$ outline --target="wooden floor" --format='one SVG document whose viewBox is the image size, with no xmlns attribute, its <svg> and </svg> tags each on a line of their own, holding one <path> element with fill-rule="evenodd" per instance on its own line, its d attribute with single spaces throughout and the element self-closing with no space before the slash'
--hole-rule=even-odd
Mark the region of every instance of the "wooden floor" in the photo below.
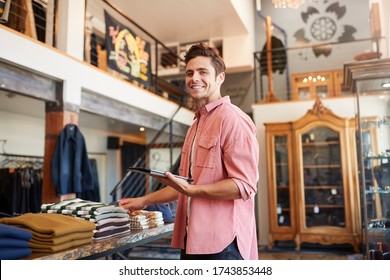
<svg viewBox="0 0 390 280">
<path fill-rule="evenodd" d="M 303 246 L 299 252 L 295 250 L 294 244 L 280 243 L 281 246 L 276 246 L 270 250 L 266 247 L 259 247 L 259 260 L 358 260 L 362 259 L 362 255 L 354 253 L 351 247 L 329 246 L 321 246 L 309 245 Z M 167 237 L 162 239 L 152 242 L 143 246 L 139 246 L 126 253 L 127 258 L 132 259 L 167 259 L 178 260 L 180 257 L 180 250 L 170 248 L 170 238 Z"/>
<path fill-rule="evenodd" d="M 294 244 L 288 244 L 287 242 L 286 246 L 277 246 L 269 250 L 267 247 L 263 247 L 259 248 L 259 259 L 262 260 L 359 260 L 363 259 L 363 255 L 361 253 L 357 253 L 353 251 L 352 247 L 336 246 L 324 246 L 312 244 L 307 244 L 302 247 L 300 251 L 296 251 L 294 248 Z"/>
<path fill-rule="evenodd" d="M 294 252 L 259 252 L 259 259 L 262 260 L 357 260 L 362 259 L 362 254 L 340 254 L 326 253 L 319 253 Z"/>
</svg>

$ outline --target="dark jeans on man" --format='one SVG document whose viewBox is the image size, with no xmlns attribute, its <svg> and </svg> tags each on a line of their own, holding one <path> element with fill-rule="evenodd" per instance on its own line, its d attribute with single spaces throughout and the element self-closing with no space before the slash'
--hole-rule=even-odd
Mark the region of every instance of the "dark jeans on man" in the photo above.
<svg viewBox="0 0 390 280">
<path fill-rule="evenodd" d="M 181 251 L 180 259 L 183 260 L 243 260 L 243 259 L 238 249 L 236 238 L 225 248 L 225 249 L 218 253 L 212 254 L 187 254 L 185 253 L 185 249 Z"/>
</svg>

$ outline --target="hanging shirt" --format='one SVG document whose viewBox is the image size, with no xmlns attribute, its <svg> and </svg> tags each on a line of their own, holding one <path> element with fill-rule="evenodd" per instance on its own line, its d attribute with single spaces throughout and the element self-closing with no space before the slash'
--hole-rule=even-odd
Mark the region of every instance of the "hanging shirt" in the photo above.
<svg viewBox="0 0 390 280">
<path fill-rule="evenodd" d="M 229 200 L 221 200 L 191 197 L 190 212 L 187 212 L 187 196 L 179 193 L 178 205 L 172 242 L 172 247 L 184 249 L 184 238 L 187 234 L 186 254 L 212 254 L 220 252 L 236 238 L 241 255 L 245 259 L 258 259 L 258 251 L 254 208 L 255 204 L 254 197 L 257 191 L 259 150 L 256 134 L 256 129 L 250 117 L 230 102 L 230 98 L 226 96 L 204 106 L 197 112 L 195 121 L 188 131 L 183 147 L 180 168 L 180 175 L 187 177 L 190 173 L 190 160 L 192 145 L 198 126 L 197 136 L 193 149 L 194 154 L 191 173 L 194 185 L 211 184 L 228 178 L 234 181 L 241 194 L 241 199 Z M 191 215 L 188 221 L 188 228 L 186 222 L 187 214 Z"/>
<path fill-rule="evenodd" d="M 94 190 L 93 177 L 84 137 L 77 126 L 73 124 L 67 124 L 58 136 L 51 163 L 51 172 L 57 196 L 73 193 L 80 193 L 84 191 Z"/>
</svg>

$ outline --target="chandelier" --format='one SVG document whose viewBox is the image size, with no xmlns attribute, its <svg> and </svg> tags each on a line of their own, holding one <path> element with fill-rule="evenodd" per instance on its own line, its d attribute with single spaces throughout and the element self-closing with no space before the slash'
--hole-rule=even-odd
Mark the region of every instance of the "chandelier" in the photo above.
<svg viewBox="0 0 390 280">
<path fill-rule="evenodd" d="M 304 5 L 305 0 L 272 0 L 272 2 L 275 8 L 289 8 L 298 9 L 303 3 Z"/>
</svg>

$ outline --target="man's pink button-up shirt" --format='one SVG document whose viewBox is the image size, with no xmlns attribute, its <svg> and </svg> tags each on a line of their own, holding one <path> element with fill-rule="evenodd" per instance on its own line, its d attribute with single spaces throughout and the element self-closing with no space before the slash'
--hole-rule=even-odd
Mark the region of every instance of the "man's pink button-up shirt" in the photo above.
<svg viewBox="0 0 390 280">
<path fill-rule="evenodd" d="M 241 194 L 241 199 L 229 200 L 218 200 L 193 197 L 189 206 L 191 210 L 187 213 L 188 197 L 179 193 L 178 205 L 172 242 L 172 247 L 184 249 L 184 238 L 187 233 L 187 239 L 186 254 L 212 254 L 220 252 L 236 238 L 239 250 L 244 259 L 258 259 L 257 237 L 256 230 L 254 197 L 257 191 L 259 148 L 256 136 L 256 129 L 250 117 L 230 102 L 230 98 L 226 96 L 220 99 L 210 103 L 200 109 L 196 114 L 195 121 L 188 131 L 182 150 L 182 155 L 180 167 L 180 176 L 190 176 L 190 164 L 191 150 L 194 154 L 194 159 L 191 176 L 195 185 L 211 184 L 228 178 L 233 179 Z M 192 145 L 196 132 L 197 134 L 193 149 Z M 187 226 L 187 214 L 190 216 Z"/>
</svg>

